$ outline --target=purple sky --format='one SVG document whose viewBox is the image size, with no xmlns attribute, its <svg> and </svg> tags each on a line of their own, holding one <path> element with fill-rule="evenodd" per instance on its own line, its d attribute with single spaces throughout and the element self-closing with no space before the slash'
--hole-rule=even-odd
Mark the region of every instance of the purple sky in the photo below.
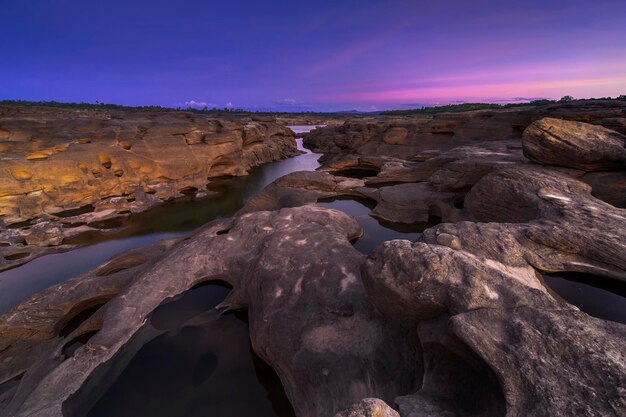
<svg viewBox="0 0 626 417">
<path fill-rule="evenodd" d="M 230 106 L 268 110 L 374 110 L 463 101 L 510 101 L 539 98 L 618 96 L 626 93 L 626 0 L 559 0 L 495 1 L 487 0 L 391 1 L 238 1 L 182 0 L 172 1 L 0 0 L 0 99 L 15 99 L 100 102 L 134 105 L 153 104 L 184 107 L 188 103 L 220 107 Z"/>
</svg>

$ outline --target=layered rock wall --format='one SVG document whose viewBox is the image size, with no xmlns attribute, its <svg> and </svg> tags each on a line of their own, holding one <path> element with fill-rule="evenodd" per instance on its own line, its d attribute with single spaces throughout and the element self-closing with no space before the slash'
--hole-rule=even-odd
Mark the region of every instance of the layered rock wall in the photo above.
<svg viewBox="0 0 626 417">
<path fill-rule="evenodd" d="M 203 115 L 181 112 L 119 112 L 83 111 L 22 107 L 0 107 L 0 218 L 7 224 L 21 222 L 45 214 L 53 214 L 93 204 L 108 197 L 121 196 L 136 198 L 142 193 L 154 194 L 161 201 L 204 190 L 211 178 L 245 175 L 250 168 L 297 154 L 293 133 L 287 128 L 271 122 L 257 122 L 244 119 L 219 120 Z"/>
</svg>

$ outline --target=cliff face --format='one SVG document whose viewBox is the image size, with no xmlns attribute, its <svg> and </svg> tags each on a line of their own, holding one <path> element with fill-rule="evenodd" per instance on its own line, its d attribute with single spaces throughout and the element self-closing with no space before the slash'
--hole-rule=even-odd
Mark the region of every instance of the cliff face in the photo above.
<svg viewBox="0 0 626 417">
<path fill-rule="evenodd" d="M 298 154 L 292 131 L 272 122 L 259 122 L 242 119 L 225 120 L 184 112 L 144 112 L 78 111 L 44 108 L 6 107 L 0 110 L 0 217 L 7 225 L 34 218 L 43 214 L 52 214 L 79 208 L 112 196 L 125 196 L 132 200 L 142 193 L 153 194 L 158 200 L 166 200 L 204 190 L 211 179 L 216 177 L 245 175 L 251 167 Z"/>
</svg>

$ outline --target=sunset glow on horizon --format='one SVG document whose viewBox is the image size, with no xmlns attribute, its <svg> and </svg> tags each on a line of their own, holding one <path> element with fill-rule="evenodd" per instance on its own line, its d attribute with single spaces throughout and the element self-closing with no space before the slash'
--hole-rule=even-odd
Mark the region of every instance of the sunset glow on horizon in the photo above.
<svg viewBox="0 0 626 417">
<path fill-rule="evenodd" d="M 540 98 L 619 96 L 626 93 L 626 1 L 602 0 L 591 2 L 557 0 L 517 2 L 511 5 L 491 0 L 424 2 L 405 1 L 279 2 L 181 0 L 175 4 L 164 0 L 92 4 L 76 0 L 9 2 L 0 9 L 4 23 L 0 35 L 13 41 L 0 43 L 4 65 L 0 67 L 0 99 L 14 99 L 101 102 L 134 105 L 231 107 L 281 111 L 376 110 L 465 101 L 512 102 Z"/>
</svg>

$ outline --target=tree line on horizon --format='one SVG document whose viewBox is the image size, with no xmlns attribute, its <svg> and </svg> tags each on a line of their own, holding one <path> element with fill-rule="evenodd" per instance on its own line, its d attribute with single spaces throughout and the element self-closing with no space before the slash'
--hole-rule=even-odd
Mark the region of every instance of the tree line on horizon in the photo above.
<svg viewBox="0 0 626 417">
<path fill-rule="evenodd" d="M 502 104 L 494 103 L 481 103 L 483 102 L 451 104 L 438 106 L 422 106 L 421 108 L 402 110 L 391 110 L 379 112 L 382 115 L 403 115 L 426 114 L 432 114 L 446 112 L 460 112 L 480 110 L 494 110 L 521 107 L 530 106 L 541 106 L 578 101 L 584 101 L 613 100 L 626 101 L 626 95 L 621 95 L 614 98 L 610 97 L 595 98 L 575 99 L 573 96 L 567 95 L 558 100 L 542 99 L 534 100 L 527 102 Z"/>
<path fill-rule="evenodd" d="M 358 111 L 340 112 L 316 112 L 312 111 L 292 112 L 250 111 L 238 108 L 209 109 L 205 107 L 201 109 L 190 107 L 184 108 L 178 107 L 174 108 L 156 105 L 140 106 L 129 106 L 114 104 L 108 104 L 99 102 L 93 103 L 82 102 L 78 103 L 72 102 L 42 101 L 14 100 L 0 100 L 0 106 L 7 106 L 50 107 L 79 110 L 108 110 L 131 111 L 184 111 L 214 115 L 233 114 L 245 115 L 250 114 L 267 116 L 284 115 L 320 115 L 337 117 L 352 114 L 367 113 Z M 578 99 L 568 95 L 558 100 L 540 99 L 527 102 L 502 104 L 478 102 L 474 103 L 462 103 L 437 106 L 424 106 L 420 108 L 401 110 L 389 110 L 377 112 L 369 112 L 370 114 L 389 115 L 401 115 L 432 114 L 446 112 L 461 112 L 479 110 L 494 110 L 528 106 L 541 106 L 578 101 L 609 100 L 626 101 L 626 95 L 621 95 L 614 98 L 610 97 Z"/>
</svg>

